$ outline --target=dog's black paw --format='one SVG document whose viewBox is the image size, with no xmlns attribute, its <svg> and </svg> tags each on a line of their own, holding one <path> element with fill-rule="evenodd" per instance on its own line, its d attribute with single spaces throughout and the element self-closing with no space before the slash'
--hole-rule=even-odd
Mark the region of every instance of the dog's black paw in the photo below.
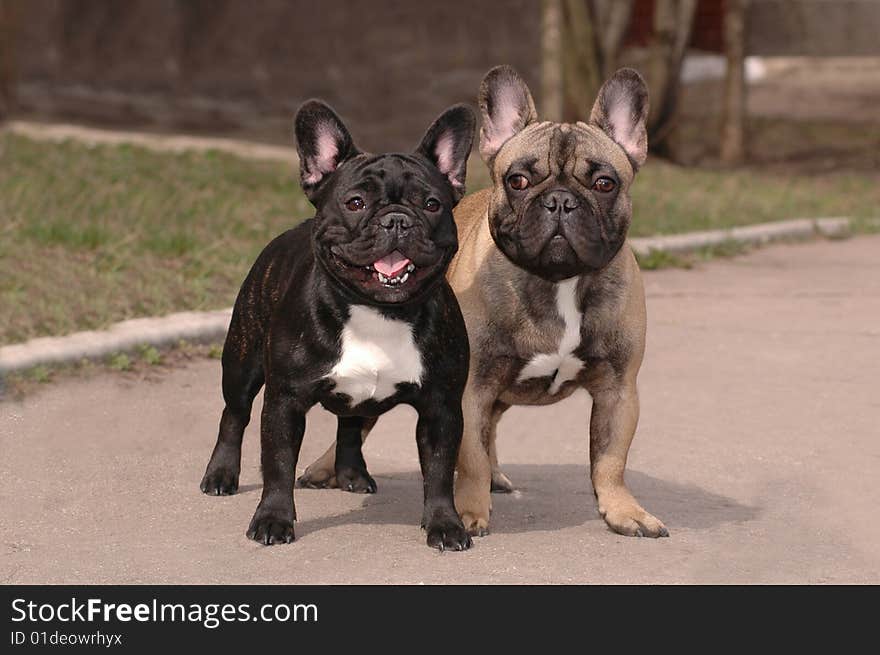
<svg viewBox="0 0 880 655">
<path fill-rule="evenodd" d="M 375 481 L 365 469 L 346 468 L 342 468 L 336 471 L 336 481 L 339 488 L 348 492 L 364 494 L 372 494 L 377 492 L 377 485 Z"/>
<path fill-rule="evenodd" d="M 294 541 L 295 537 L 293 522 L 285 518 L 281 518 L 275 513 L 262 511 L 258 508 L 246 533 L 247 537 L 264 545 L 288 544 Z"/>
<path fill-rule="evenodd" d="M 472 544 L 472 540 L 458 515 L 454 513 L 450 516 L 435 517 L 424 526 L 427 533 L 427 545 L 442 552 L 446 550 L 461 551 L 469 549 Z"/>
<path fill-rule="evenodd" d="M 238 491 L 239 483 L 239 473 L 231 469 L 224 467 L 217 467 L 206 472 L 200 484 L 201 491 L 206 494 L 216 496 L 233 495 Z"/>
</svg>

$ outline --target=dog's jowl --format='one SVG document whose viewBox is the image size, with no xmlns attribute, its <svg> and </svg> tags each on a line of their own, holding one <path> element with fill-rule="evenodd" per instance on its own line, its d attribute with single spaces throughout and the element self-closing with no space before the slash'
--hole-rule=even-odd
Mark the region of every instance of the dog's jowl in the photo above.
<svg viewBox="0 0 880 655">
<path fill-rule="evenodd" d="M 373 155 L 359 151 L 339 117 L 326 104 L 310 100 L 298 112 L 295 123 L 302 187 L 316 208 L 316 216 L 276 238 L 261 253 L 244 282 L 236 302 L 222 357 L 224 407 L 217 442 L 200 487 L 205 494 L 224 495 L 237 492 L 243 431 L 250 420 L 253 399 L 265 383 L 261 424 L 262 496 L 246 534 L 266 545 L 293 541 L 295 513 L 293 494 L 295 471 L 308 409 L 319 403 L 339 417 L 333 482 L 350 491 L 369 493 L 377 490 L 361 454 L 362 439 L 380 415 L 401 402 L 413 406 L 418 413 L 416 437 L 424 482 L 424 525 L 429 546 L 463 551 L 471 543 L 453 502 L 453 474 L 463 432 L 461 400 L 468 372 L 469 354 L 465 323 L 445 272 L 459 245 L 452 210 L 463 194 L 467 158 L 472 144 L 475 120 L 470 109 L 459 105 L 448 110 L 435 121 L 414 153 Z"/>
<path fill-rule="evenodd" d="M 593 396 L 589 428 L 590 468 L 599 511 L 611 529 L 623 534 L 657 537 L 669 534 L 662 522 L 643 509 L 624 483 L 624 471 L 639 412 L 636 379 L 644 354 L 646 317 L 644 292 L 638 265 L 625 240 L 632 216 L 630 187 L 647 154 L 645 122 L 648 112 L 647 88 L 636 71 L 621 69 L 604 84 L 586 121 L 569 124 L 539 121 L 529 89 L 513 69 L 501 66 L 487 73 L 480 90 L 482 117 L 480 152 L 492 175 L 492 188 L 464 198 L 455 211 L 461 243 L 447 276 L 461 304 L 471 345 L 470 373 L 463 399 L 464 434 L 457 467 L 455 502 L 469 532 L 484 535 L 489 523 L 492 491 L 512 491 L 513 485 L 497 465 L 496 432 L 499 419 L 511 405 L 553 404 L 583 387 Z M 334 455 L 329 452 L 306 470 L 306 480 L 328 478 Z"/>
</svg>

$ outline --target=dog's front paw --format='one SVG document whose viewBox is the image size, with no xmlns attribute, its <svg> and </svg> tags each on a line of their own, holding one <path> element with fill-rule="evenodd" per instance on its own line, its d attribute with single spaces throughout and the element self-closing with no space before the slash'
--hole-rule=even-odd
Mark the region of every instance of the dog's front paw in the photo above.
<svg viewBox="0 0 880 655">
<path fill-rule="evenodd" d="M 376 483 L 366 470 L 367 469 L 360 470 L 353 468 L 344 468 L 337 470 L 335 478 L 338 488 L 352 493 L 371 494 L 376 493 L 377 489 Z"/>
<path fill-rule="evenodd" d="M 238 491 L 239 481 L 239 472 L 227 467 L 220 467 L 212 468 L 209 466 L 200 484 L 201 491 L 206 494 L 216 496 L 233 495 Z"/>
<path fill-rule="evenodd" d="M 446 550 L 463 551 L 469 549 L 472 544 L 471 538 L 457 514 L 452 512 L 435 517 L 426 523 L 425 529 L 427 533 L 427 545 L 442 552 Z"/>
<path fill-rule="evenodd" d="M 320 467 L 312 465 L 297 479 L 296 486 L 300 488 L 323 489 L 337 488 L 338 487 L 335 469 Z"/>
<path fill-rule="evenodd" d="M 478 537 L 483 537 L 489 535 L 489 518 L 487 517 L 475 515 L 470 512 L 464 512 L 461 516 L 463 524 L 469 534 Z"/>
<path fill-rule="evenodd" d="M 293 542 L 295 538 L 293 522 L 284 513 L 263 510 L 258 507 L 247 531 L 247 537 L 265 545 L 286 544 Z"/>
<path fill-rule="evenodd" d="M 491 509 L 491 497 L 488 488 L 481 488 L 471 484 L 467 484 L 467 480 L 461 480 L 455 494 L 455 505 L 466 530 L 470 535 L 480 537 L 488 535 L 489 531 L 489 520 Z"/>
<path fill-rule="evenodd" d="M 647 537 L 656 538 L 669 536 L 669 532 L 661 521 L 646 511 L 628 493 L 613 495 L 609 498 L 599 498 L 599 513 L 613 531 L 626 536 Z"/>
</svg>

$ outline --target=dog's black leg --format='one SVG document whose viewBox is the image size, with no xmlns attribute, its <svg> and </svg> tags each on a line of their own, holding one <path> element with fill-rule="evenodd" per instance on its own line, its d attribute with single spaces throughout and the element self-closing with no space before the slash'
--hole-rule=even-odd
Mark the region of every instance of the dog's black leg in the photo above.
<svg viewBox="0 0 880 655">
<path fill-rule="evenodd" d="M 296 464 L 305 429 L 305 414 L 288 392 L 272 389 L 270 384 L 267 388 L 261 420 L 261 460 L 264 484 L 261 499 L 246 533 L 248 537 L 266 545 L 292 542 L 294 538 L 294 523 L 296 516 L 293 493 Z"/>
<path fill-rule="evenodd" d="M 454 471 L 462 436 L 463 420 L 460 404 L 449 404 L 440 399 L 429 399 L 425 406 L 420 409 L 416 433 L 424 490 L 424 509 L 422 525 L 426 529 L 428 546 L 442 550 L 467 550 L 471 545 L 471 540 L 454 505 L 453 492 Z"/>
<path fill-rule="evenodd" d="M 222 413 L 217 441 L 200 485 L 202 492 L 209 495 L 232 495 L 238 490 L 240 469 L 241 447 L 244 431 L 250 420 L 253 401 L 264 382 L 261 344 L 250 347 L 241 344 L 237 337 L 238 321 L 233 321 L 223 352 L 223 394 L 226 405 Z M 238 352 L 238 348 L 246 348 L 242 354 Z"/>
<path fill-rule="evenodd" d="M 368 472 L 362 452 L 362 446 L 365 435 L 376 422 L 376 418 L 354 417 L 342 417 L 338 417 L 338 426 L 336 442 L 335 473 L 338 487 L 343 490 L 356 493 L 376 493 L 377 485 Z"/>
</svg>

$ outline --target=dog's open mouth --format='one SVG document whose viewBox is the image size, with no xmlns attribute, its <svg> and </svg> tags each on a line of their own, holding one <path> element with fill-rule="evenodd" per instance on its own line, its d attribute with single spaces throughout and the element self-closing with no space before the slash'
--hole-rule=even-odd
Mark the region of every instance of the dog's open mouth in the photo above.
<svg viewBox="0 0 880 655">
<path fill-rule="evenodd" d="M 368 294 L 394 290 L 396 296 L 410 294 L 423 286 L 426 280 L 433 278 L 444 269 L 447 261 L 446 257 L 439 257 L 436 261 L 417 264 L 402 252 L 396 249 L 371 263 L 364 264 L 362 259 L 357 263 L 346 260 L 341 252 L 334 252 L 330 249 L 334 264 L 342 277 Z"/>
<path fill-rule="evenodd" d="M 370 265 L 365 267 L 379 282 L 387 286 L 398 286 L 406 283 L 416 268 L 409 258 L 405 257 L 401 252 L 395 250 Z"/>
</svg>

